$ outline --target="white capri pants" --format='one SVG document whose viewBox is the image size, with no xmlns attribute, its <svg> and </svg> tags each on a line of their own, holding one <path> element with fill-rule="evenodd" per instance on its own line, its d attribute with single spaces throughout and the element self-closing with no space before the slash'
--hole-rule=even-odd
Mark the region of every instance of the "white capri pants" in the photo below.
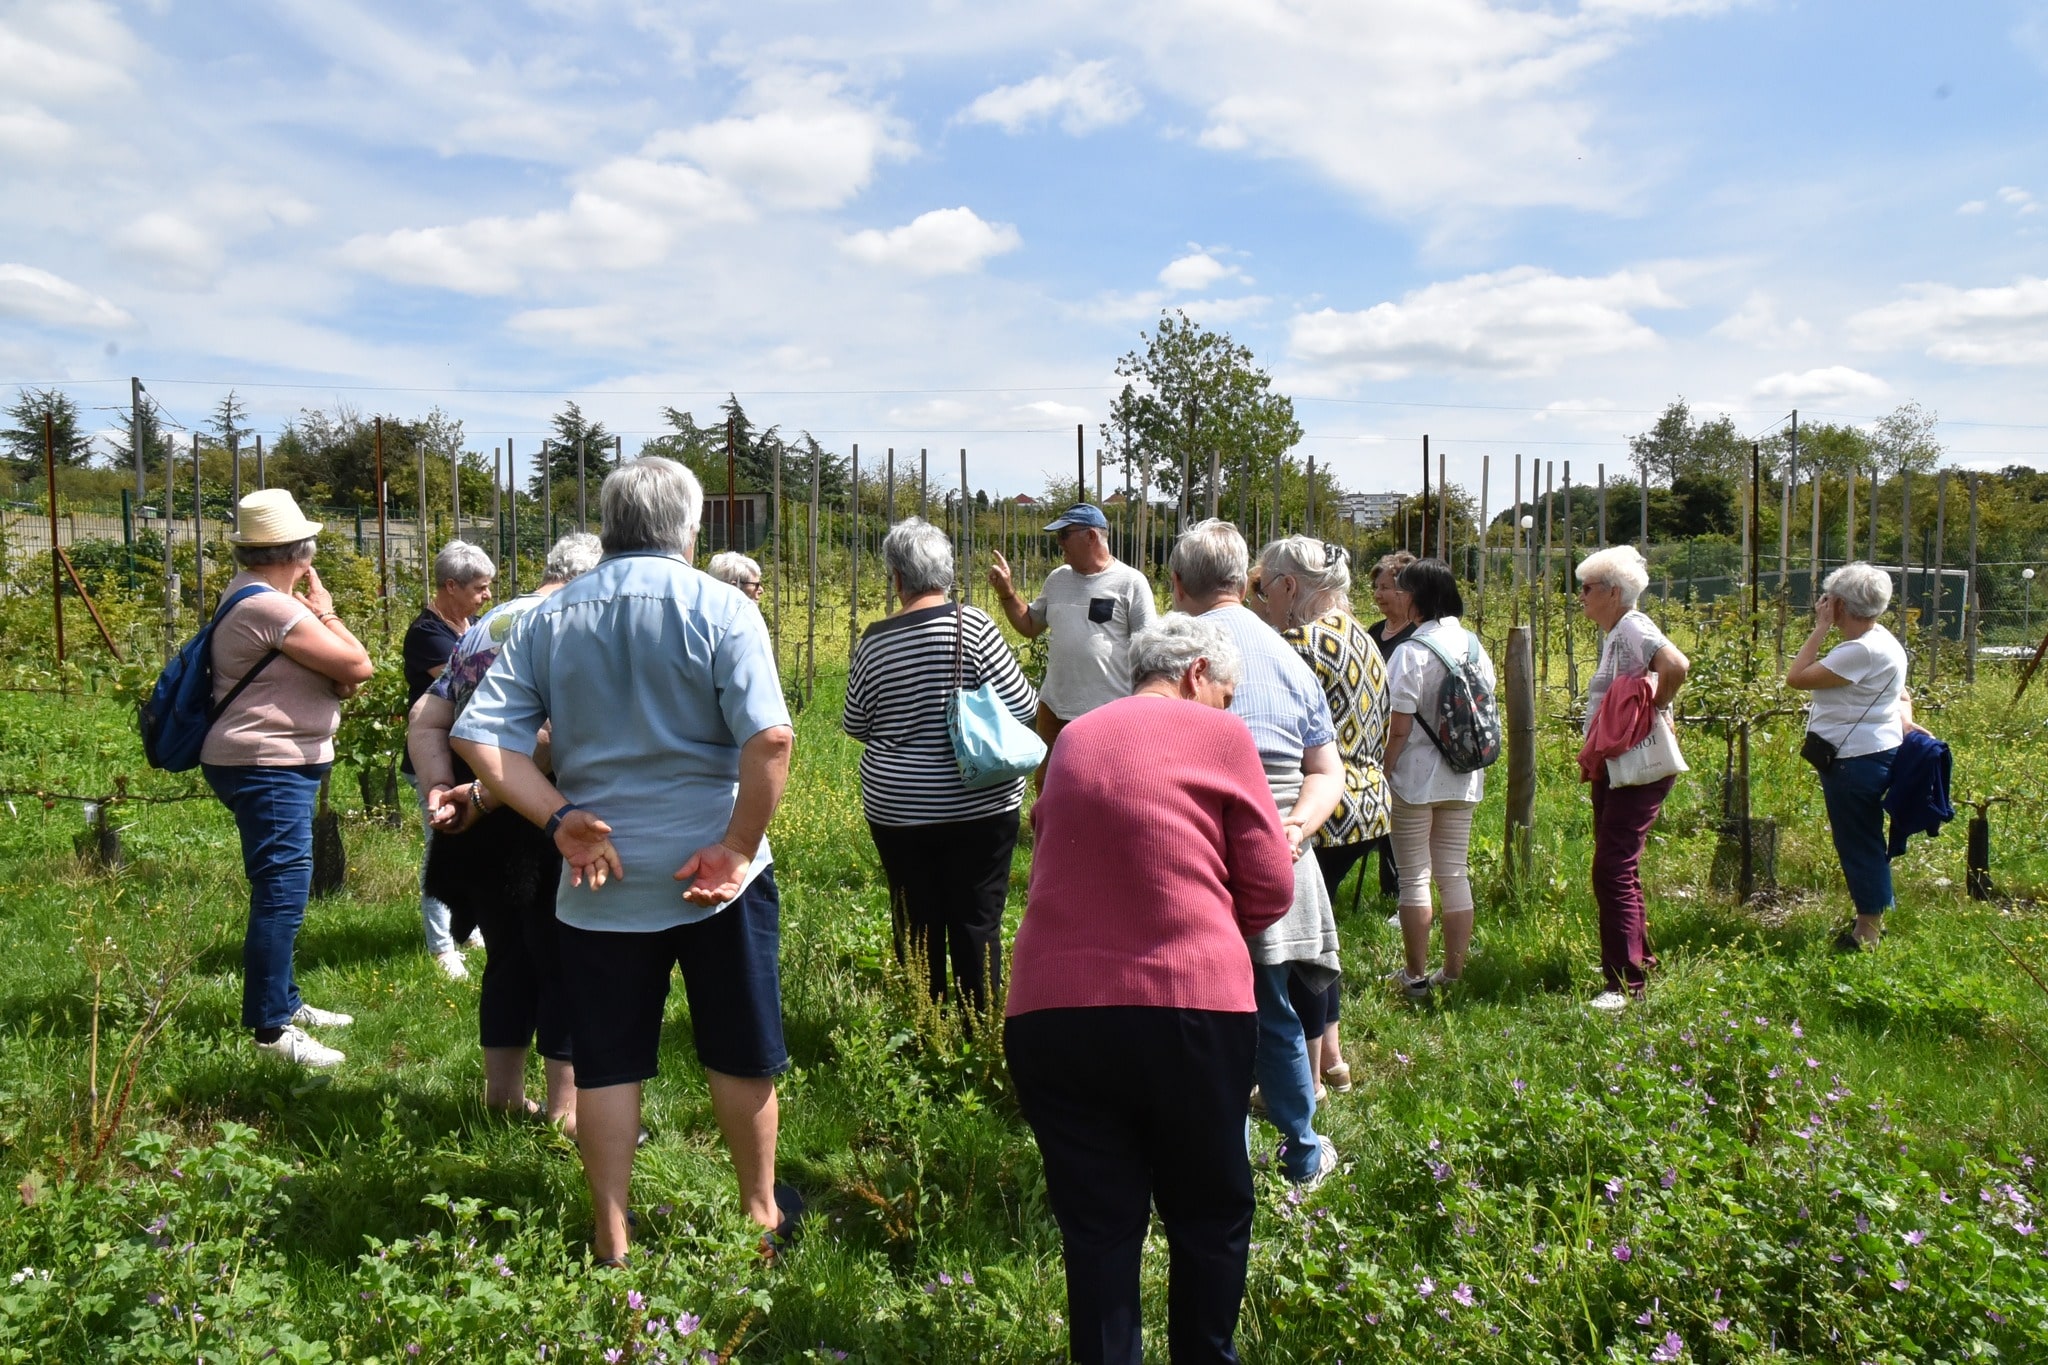
<svg viewBox="0 0 2048 1365">
<path fill-rule="evenodd" d="M 1468 872 L 1468 858 L 1474 802 L 1450 801 L 1431 804 L 1410 804 L 1396 797 L 1392 806 L 1391 836 L 1400 885 L 1399 905 L 1430 907 L 1430 883 L 1434 878 L 1443 912 L 1471 912 L 1474 907 Z"/>
</svg>

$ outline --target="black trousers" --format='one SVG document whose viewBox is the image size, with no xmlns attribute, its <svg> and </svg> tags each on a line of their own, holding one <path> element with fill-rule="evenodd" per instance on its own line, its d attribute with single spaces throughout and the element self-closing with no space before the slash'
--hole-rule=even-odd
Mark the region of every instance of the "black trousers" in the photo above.
<svg viewBox="0 0 2048 1365">
<path fill-rule="evenodd" d="M 466 917 L 483 931 L 487 950 L 479 997 L 479 1043 L 483 1048 L 525 1048 L 530 1044 L 546 1059 L 568 1061 L 572 1055 L 567 996 L 562 981 L 555 906 L 562 859 L 549 837 L 514 811 L 495 809 L 466 833 L 438 836 L 429 847 L 424 879 L 425 889 L 449 905 L 458 923 Z"/>
<path fill-rule="evenodd" d="M 1245 1124 L 1258 1028 L 1255 1014 L 1147 1007 L 1099 1007 L 1034 1011 L 1006 1021 L 1005 1047 L 1013 1082 L 1043 1159 L 1049 1202 L 1062 1233 L 1072 1359 L 1086 1365 L 1141 1365 L 1140 1262 L 1152 1208 L 1156 1206 L 1169 1245 L 1168 1347 L 1175 1365 L 1237 1362 L 1233 1339 L 1245 1286 L 1255 1196 L 1246 1149 Z"/>
<path fill-rule="evenodd" d="M 1020 819 L 1019 810 L 971 820 L 908 826 L 869 825 L 890 887 L 895 949 L 899 963 L 904 959 L 914 936 L 929 964 L 929 989 L 934 1000 L 947 995 L 949 959 L 956 991 L 979 1008 L 1002 981 L 1002 922 Z"/>
</svg>

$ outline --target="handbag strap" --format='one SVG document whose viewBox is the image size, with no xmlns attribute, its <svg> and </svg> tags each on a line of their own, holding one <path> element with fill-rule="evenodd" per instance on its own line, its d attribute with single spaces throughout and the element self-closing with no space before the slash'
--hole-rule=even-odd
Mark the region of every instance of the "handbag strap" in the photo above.
<svg viewBox="0 0 2048 1365">
<path fill-rule="evenodd" d="M 953 663 L 953 689 L 956 693 L 964 688 L 964 642 L 965 606 L 964 602 L 955 602 L 955 616 L 956 628 L 954 634 Z"/>
<path fill-rule="evenodd" d="M 1867 705 L 1856 721 L 1852 723 L 1844 733 L 1844 741 L 1861 725 L 1878 703 L 1889 695 L 1896 701 L 1896 688 L 1902 676 L 1897 669 L 1893 674 L 1887 683 Z"/>
</svg>

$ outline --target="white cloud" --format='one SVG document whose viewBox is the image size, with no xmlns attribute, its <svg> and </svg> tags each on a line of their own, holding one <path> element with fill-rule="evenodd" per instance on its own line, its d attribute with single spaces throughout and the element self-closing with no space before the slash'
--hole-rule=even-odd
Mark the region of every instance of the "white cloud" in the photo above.
<svg viewBox="0 0 2048 1365">
<path fill-rule="evenodd" d="M 1878 398 L 1891 393 L 1891 386 L 1877 376 L 1846 366 L 1837 365 L 1800 372 L 1783 372 L 1759 381 L 1752 391 L 1757 398 L 1785 401 L 1828 400 L 1851 398 Z"/>
<path fill-rule="evenodd" d="M 528 274 L 572 274 L 590 270 L 634 270 L 653 265 L 666 255 L 673 236 L 669 222 L 643 208 L 589 192 L 577 192 L 566 210 L 549 210 L 525 218 L 483 217 L 456 226 L 398 230 L 385 235 L 357 237 L 343 248 L 343 258 L 351 264 L 399 282 L 433 286 L 470 294 L 504 294 L 516 290 Z"/>
<path fill-rule="evenodd" d="M 1711 329 L 1711 334 L 1762 348 L 1776 348 L 1799 344 L 1810 339 L 1814 330 L 1805 318 L 1796 317 L 1788 322 L 1780 320 L 1774 298 L 1760 290 L 1751 292 L 1738 310 Z"/>
<path fill-rule="evenodd" d="M 1222 262 L 1206 251 L 1197 251 L 1173 260 L 1160 271 L 1157 278 L 1162 285 L 1175 292 L 1188 292 L 1204 290 L 1224 279 L 1241 277 L 1240 268 Z"/>
<path fill-rule="evenodd" d="M 214 236 L 183 216 L 164 210 L 151 210 L 115 232 L 111 240 L 119 251 L 157 270 L 161 276 L 179 286 L 198 284 L 211 277 L 221 264 L 221 245 Z"/>
<path fill-rule="evenodd" d="M 6 71 L 10 93 L 27 98 L 80 102 L 101 98 L 132 86 L 131 68 L 141 56 L 141 47 L 110 5 L 87 0 L 45 0 L 12 6 L 0 18 L 0 71 Z"/>
<path fill-rule="evenodd" d="M 925 212 L 906 224 L 889 230 L 865 229 L 842 240 L 842 250 L 868 264 L 906 270 L 921 275 L 964 273 L 978 269 L 988 258 L 1016 249 L 1022 241 L 1014 226 L 986 222 L 966 206 Z"/>
<path fill-rule="evenodd" d="M 767 106 L 757 113 L 727 118 L 655 136 L 645 149 L 649 156 L 682 155 L 769 208 L 824 209 L 843 205 L 867 186 L 880 159 L 905 157 L 916 150 L 881 112 L 850 103 L 837 95 L 837 82 L 830 77 L 774 75 L 756 81 L 748 103 Z"/>
<path fill-rule="evenodd" d="M 17 263 L 0 263 L 0 316 L 76 330 L 100 332 L 132 327 L 134 318 L 112 302 L 44 270 Z"/>
<path fill-rule="evenodd" d="M 2048 362 L 2048 279 L 2023 276 L 2011 285 L 1968 289 L 1935 282 L 1907 285 L 1904 297 L 1850 317 L 1848 326 L 1853 344 L 1868 350 L 1918 348 L 1934 358 L 1966 365 L 2021 365 Z"/>
<path fill-rule="evenodd" d="M 958 115 L 963 122 L 993 123 L 1012 135 L 1057 117 L 1064 131 L 1077 136 L 1127 121 L 1138 113 L 1143 103 L 1135 91 L 1111 74 L 1108 61 L 1090 61 L 1072 67 L 1062 73 L 1041 75 L 1019 84 L 999 87 L 980 95 Z"/>
<path fill-rule="evenodd" d="M 1605 277 L 1568 277 L 1528 266 L 1431 285 L 1357 313 L 1326 309 L 1295 316 L 1289 351 L 1300 362 L 1372 379 L 1400 378 L 1419 368 L 1524 375 L 1552 373 L 1566 360 L 1658 346 L 1657 334 L 1634 317 L 1634 309 L 1678 307 L 1652 275 L 1624 270 Z"/>
<path fill-rule="evenodd" d="M 1985 200 L 1971 200 L 1959 205 L 1955 212 L 1959 215 L 1975 215 L 1984 213 L 1988 206 Z"/>
</svg>

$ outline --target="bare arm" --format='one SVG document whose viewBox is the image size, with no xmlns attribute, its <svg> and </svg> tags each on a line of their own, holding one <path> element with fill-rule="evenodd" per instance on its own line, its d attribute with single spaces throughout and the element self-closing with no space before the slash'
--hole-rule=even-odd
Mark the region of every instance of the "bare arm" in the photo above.
<svg viewBox="0 0 2048 1365">
<path fill-rule="evenodd" d="M 1651 668 L 1656 680 L 1653 704 L 1658 709 L 1669 708 L 1689 675 L 1690 665 L 1688 657 L 1674 645 L 1667 642 L 1653 658 Z"/>
<path fill-rule="evenodd" d="M 530 756 L 472 740 L 450 739 L 451 748 L 469 764 L 496 803 L 510 806 L 535 825 L 542 828 L 567 801 Z M 578 886 L 588 879 L 592 890 L 600 889 L 608 878 L 624 879 L 623 865 L 609 839 L 611 827 L 590 811 L 579 809 L 567 813 L 558 827 L 553 840 L 571 869 L 571 885 Z"/>
<path fill-rule="evenodd" d="M 1303 782 L 1294 806 L 1283 820 L 1283 828 L 1288 835 L 1291 851 L 1298 857 L 1308 841 L 1336 809 L 1343 792 L 1343 767 L 1335 743 L 1331 742 L 1305 749 L 1302 760 Z"/>
<path fill-rule="evenodd" d="M 674 875 L 675 880 L 689 882 L 683 898 L 699 905 L 719 905 L 739 894 L 747 870 L 758 851 L 786 785 L 793 748 L 793 729 L 776 725 L 755 734 L 741 748 L 737 797 L 725 834 L 718 843 L 697 851 Z"/>
<path fill-rule="evenodd" d="M 1819 650 L 1833 626 L 1835 618 L 1835 604 L 1831 595 L 1824 594 L 1816 601 L 1814 627 L 1788 667 L 1784 682 L 1789 688 L 1807 691 L 1823 690 L 1847 685 L 1849 681 L 1818 663 Z"/>
<path fill-rule="evenodd" d="M 279 650 L 288 657 L 335 683 L 340 688 L 353 688 L 367 682 L 375 672 L 366 650 L 334 612 L 332 599 L 309 564 L 307 588 L 301 599 L 314 616 L 313 622 L 301 621 L 286 634 Z"/>
</svg>

